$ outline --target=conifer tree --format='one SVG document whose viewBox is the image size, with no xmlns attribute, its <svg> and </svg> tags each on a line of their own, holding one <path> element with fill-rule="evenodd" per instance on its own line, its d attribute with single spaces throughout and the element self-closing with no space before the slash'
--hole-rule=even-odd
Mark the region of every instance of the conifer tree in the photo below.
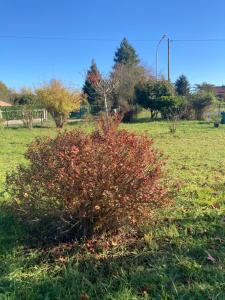
<svg viewBox="0 0 225 300">
<path fill-rule="evenodd" d="M 175 83 L 175 87 L 177 94 L 181 96 L 185 96 L 189 94 L 190 92 L 190 84 L 186 76 L 182 74 L 177 80 Z"/>
<path fill-rule="evenodd" d="M 114 62 L 115 62 L 115 66 L 122 64 L 123 65 L 127 65 L 131 66 L 132 65 L 136 65 L 140 62 L 137 54 L 136 51 L 132 45 L 130 44 L 129 43 L 126 38 L 124 38 L 121 43 L 120 46 L 115 53 Z"/>
<path fill-rule="evenodd" d="M 99 96 L 97 91 L 96 88 L 97 83 L 101 80 L 101 75 L 94 60 L 93 59 L 90 68 L 87 72 L 87 73 L 84 85 L 82 91 L 83 89 L 83 93 L 86 94 L 88 102 L 92 105 L 97 104 L 98 100 L 99 100 Z"/>
</svg>

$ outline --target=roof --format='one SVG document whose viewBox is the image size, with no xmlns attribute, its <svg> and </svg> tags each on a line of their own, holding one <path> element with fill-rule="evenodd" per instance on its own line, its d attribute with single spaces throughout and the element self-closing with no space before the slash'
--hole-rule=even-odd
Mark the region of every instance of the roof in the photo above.
<svg viewBox="0 0 225 300">
<path fill-rule="evenodd" d="M 12 106 L 10 103 L 2 101 L 0 101 L 0 107 L 8 106 Z"/>
<path fill-rule="evenodd" d="M 216 93 L 217 94 L 225 94 L 225 86 L 217 86 L 215 87 Z"/>
</svg>

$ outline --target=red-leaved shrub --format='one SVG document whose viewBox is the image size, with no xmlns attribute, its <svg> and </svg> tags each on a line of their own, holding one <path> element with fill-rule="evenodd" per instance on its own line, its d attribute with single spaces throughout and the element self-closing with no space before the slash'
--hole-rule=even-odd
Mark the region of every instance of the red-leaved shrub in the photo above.
<svg viewBox="0 0 225 300">
<path fill-rule="evenodd" d="M 125 225 L 136 226 L 148 218 L 153 209 L 162 205 L 166 202 L 165 196 L 166 192 L 160 183 L 161 171 L 163 163 L 161 155 L 152 146 L 153 142 L 149 137 L 118 129 L 118 120 L 100 120 L 98 127 L 91 135 L 78 130 L 61 133 L 56 138 L 38 138 L 29 146 L 26 157 L 29 162 L 26 166 L 22 165 L 18 167 L 17 171 L 7 177 L 8 190 L 12 198 L 12 206 L 16 215 L 30 226 L 26 227 L 31 231 L 33 237 L 37 236 L 40 241 L 62 241 L 83 238 L 89 238 L 98 234 L 115 232 Z"/>
</svg>

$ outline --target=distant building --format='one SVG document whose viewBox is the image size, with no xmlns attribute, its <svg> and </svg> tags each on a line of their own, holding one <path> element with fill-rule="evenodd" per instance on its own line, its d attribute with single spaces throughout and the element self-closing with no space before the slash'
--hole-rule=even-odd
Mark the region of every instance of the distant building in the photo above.
<svg viewBox="0 0 225 300">
<path fill-rule="evenodd" d="M 9 103 L 4 101 L 0 101 L 0 107 L 11 106 L 13 105 Z"/>
<path fill-rule="evenodd" d="M 216 86 L 215 89 L 216 95 L 220 98 L 224 99 L 225 101 L 225 86 Z"/>
</svg>

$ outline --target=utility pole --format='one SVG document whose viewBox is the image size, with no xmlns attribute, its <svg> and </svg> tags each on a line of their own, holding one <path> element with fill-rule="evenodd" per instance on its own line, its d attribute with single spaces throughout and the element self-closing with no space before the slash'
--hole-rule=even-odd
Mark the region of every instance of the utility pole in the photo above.
<svg viewBox="0 0 225 300">
<path fill-rule="evenodd" d="M 171 42 L 169 38 L 168 37 L 167 43 L 168 41 L 168 82 L 170 82 L 170 48 Z"/>
<path fill-rule="evenodd" d="M 162 41 L 166 38 L 167 38 L 167 36 L 165 33 L 159 41 L 156 48 L 156 80 L 158 80 L 158 66 L 159 62 L 158 64 L 159 57 L 158 59 L 159 56 L 158 54 L 159 50 L 159 47 Z"/>
</svg>

